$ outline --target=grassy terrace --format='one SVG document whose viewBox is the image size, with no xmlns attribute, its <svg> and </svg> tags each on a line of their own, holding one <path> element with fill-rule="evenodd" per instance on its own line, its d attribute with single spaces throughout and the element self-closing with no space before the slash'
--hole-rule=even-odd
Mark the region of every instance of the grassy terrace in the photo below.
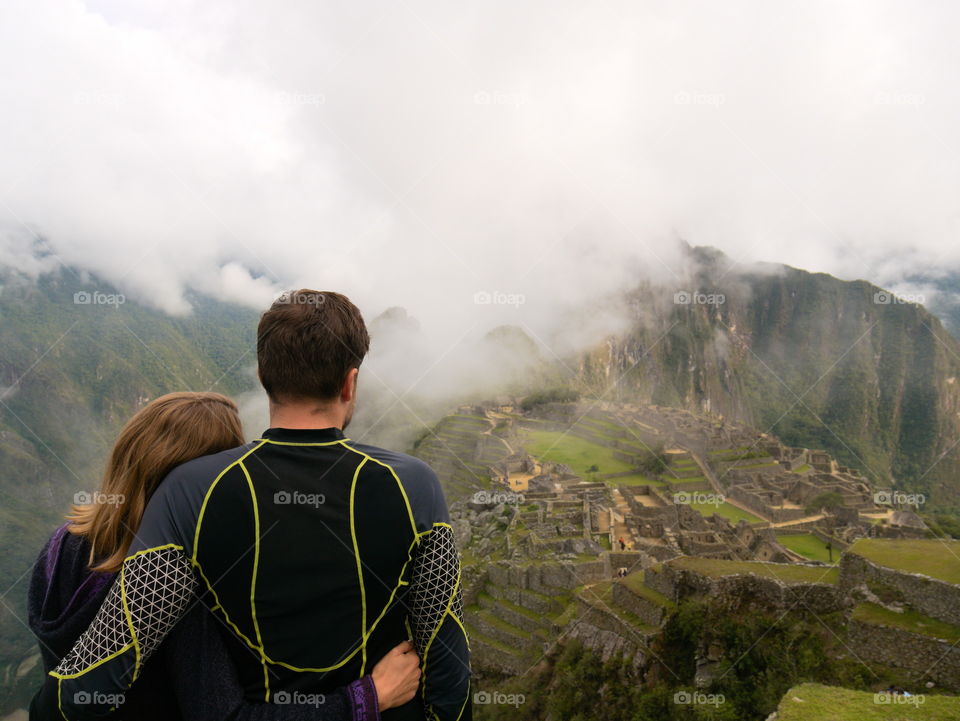
<svg viewBox="0 0 960 721">
<path fill-rule="evenodd" d="M 669 481 L 671 485 L 681 485 L 687 483 L 698 483 L 706 480 L 704 476 L 700 475 L 701 476 L 697 476 L 682 478 L 678 478 L 670 477 Z"/>
<path fill-rule="evenodd" d="M 778 536 L 778 541 L 787 548 L 811 560 L 831 563 L 831 558 L 824 542 L 812 534 L 791 534 Z M 832 556 L 832 562 L 838 561 L 841 552 L 835 546 Z"/>
<path fill-rule="evenodd" d="M 907 540 L 893 539 L 860 539 L 847 551 L 861 556 L 879 565 L 912 573 L 919 573 L 951 583 L 960 585 L 960 541 L 950 541 L 934 539 Z"/>
<path fill-rule="evenodd" d="M 542 461 L 561 463 L 570 466 L 576 474 L 586 476 L 592 466 L 596 466 L 599 473 L 615 473 L 633 470 L 632 465 L 614 457 L 614 450 L 572 435 L 554 431 L 540 430 L 527 430 L 526 448 L 530 454 Z"/>
<path fill-rule="evenodd" d="M 629 475 L 605 479 L 609 483 L 615 485 L 639 486 L 646 485 L 661 487 L 666 484 L 662 481 L 650 478 L 640 473 L 634 473 Z"/>
<path fill-rule="evenodd" d="M 641 633 L 655 633 L 657 629 L 644 623 L 640 618 L 631 612 L 621 608 L 614 603 L 612 595 L 612 588 L 614 581 L 605 581 L 588 586 L 579 587 L 576 594 L 590 605 L 604 609 L 614 614 L 627 624 Z"/>
<path fill-rule="evenodd" d="M 816 684 L 802 684 L 792 688 L 785 693 L 778 707 L 777 721 L 960 721 L 960 698 L 940 695 L 923 695 L 923 703 L 895 703 L 896 699 L 881 697 L 880 700 L 894 701 L 890 703 L 879 702 L 874 692 L 853 690 Z M 905 702 L 911 702 L 910 697 L 899 699 Z"/>
<path fill-rule="evenodd" d="M 923 615 L 913 610 L 907 610 L 902 613 L 890 610 L 875 604 L 865 602 L 857 605 L 854 609 L 852 617 L 857 620 L 876 625 L 887 626 L 955 643 L 960 642 L 960 628 Z"/>
<path fill-rule="evenodd" d="M 670 560 L 668 564 L 674 567 L 690 570 L 714 578 L 737 574 L 752 574 L 776 579 L 786 583 L 826 583 L 835 584 L 839 579 L 838 569 L 833 567 L 816 567 L 799 565 L 713 559 L 691 556 L 685 556 Z"/>
<path fill-rule="evenodd" d="M 646 586 L 644 582 L 644 571 L 638 571 L 628 575 L 620 581 L 634 593 L 662 607 L 669 609 L 675 609 L 676 605 L 673 601 L 660 593 Z"/>
<path fill-rule="evenodd" d="M 762 522 L 762 519 L 742 509 L 725 501 L 722 505 L 692 503 L 691 506 L 704 516 L 708 517 L 716 513 L 722 517 L 734 523 L 744 520 L 750 523 L 757 523 Z"/>
</svg>

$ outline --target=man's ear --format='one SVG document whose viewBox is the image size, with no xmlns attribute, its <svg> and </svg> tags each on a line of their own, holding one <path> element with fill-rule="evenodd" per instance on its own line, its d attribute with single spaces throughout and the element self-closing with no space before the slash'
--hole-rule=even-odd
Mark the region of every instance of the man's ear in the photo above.
<svg viewBox="0 0 960 721">
<path fill-rule="evenodd" d="M 341 389 L 340 400 L 344 403 L 348 403 L 352 401 L 356 393 L 357 378 L 359 372 L 359 368 L 352 368 L 347 374 L 343 385 Z"/>
</svg>

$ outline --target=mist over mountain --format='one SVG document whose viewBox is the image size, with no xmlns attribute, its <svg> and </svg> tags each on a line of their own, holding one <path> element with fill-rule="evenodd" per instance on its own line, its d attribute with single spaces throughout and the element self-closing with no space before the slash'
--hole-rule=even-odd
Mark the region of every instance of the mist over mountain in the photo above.
<svg viewBox="0 0 960 721">
<path fill-rule="evenodd" d="M 825 448 L 878 483 L 921 490 L 931 495 L 931 509 L 950 510 L 958 496 L 956 455 L 951 446 L 958 433 L 960 355 L 957 341 L 921 306 L 889 301 L 876 286 L 774 265 L 732 271 L 730 261 L 715 250 L 689 249 L 691 273 L 675 289 L 642 284 L 625 296 L 619 314 L 627 329 L 598 340 L 580 326 L 590 326 L 591 313 L 567 317 L 555 336 L 535 339 L 522 324 L 464 329 L 465 338 L 451 339 L 445 353 L 435 353 L 418 321 L 401 308 L 391 308 L 370 319 L 371 353 L 361 372 L 360 408 L 349 432 L 353 438 L 405 448 L 429 433 L 432 425 L 456 404 L 520 396 L 561 385 L 576 388 L 585 400 L 645 401 L 717 414 L 754 424 L 798 445 Z M 49 531 L 59 523 L 75 493 L 96 489 L 105 456 L 120 425 L 145 402 L 167 391 L 214 389 L 239 398 L 249 436 L 267 426 L 266 404 L 253 376 L 256 311 L 194 294 L 190 316 L 170 316 L 131 300 L 86 272 L 64 268 L 31 278 L 7 269 L 0 284 L 0 399 L 4 412 L 0 421 L 0 535 L 9 551 L 0 565 L 0 582 L 11 589 L 0 620 L 4 664 L 12 674 L 33 645 L 22 624 L 25 575 Z M 8 701 L 21 700 L 33 676 L 7 687 Z M 598 307 L 615 307 L 610 297 L 598 299 Z"/>
</svg>

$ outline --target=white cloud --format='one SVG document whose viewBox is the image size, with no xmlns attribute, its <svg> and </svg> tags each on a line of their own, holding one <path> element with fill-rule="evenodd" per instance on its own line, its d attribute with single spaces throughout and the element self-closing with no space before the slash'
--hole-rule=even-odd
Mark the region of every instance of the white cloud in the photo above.
<svg viewBox="0 0 960 721">
<path fill-rule="evenodd" d="M 960 9 L 902 2 L 721 3 L 485 3 L 470 10 L 440 2 L 269 5 L 257 2 L 23 0 L 0 8 L 0 91 L 9 102 L 0 120 L 0 217 L 6 226 L 40 231 L 64 260 L 90 268 L 172 312 L 185 312 L 184 288 L 214 289 L 225 298 L 260 305 L 272 288 L 298 286 L 344 289 L 370 313 L 401 304 L 447 340 L 467 320 L 486 326 L 520 319 L 544 334 L 558 317 L 597 294 L 652 276 L 671 284 L 677 261 L 671 238 L 718 246 L 738 260 L 767 260 L 890 283 L 919 268 L 960 264 L 958 174 L 958 48 L 952 35 Z M 476 306 L 472 294 L 481 290 L 525 294 L 523 308 Z"/>
</svg>

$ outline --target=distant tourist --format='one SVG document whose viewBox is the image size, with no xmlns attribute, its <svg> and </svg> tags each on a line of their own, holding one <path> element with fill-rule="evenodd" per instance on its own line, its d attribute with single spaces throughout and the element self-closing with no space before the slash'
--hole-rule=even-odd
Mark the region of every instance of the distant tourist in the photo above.
<svg viewBox="0 0 960 721">
<path fill-rule="evenodd" d="M 160 396 L 136 413 L 123 429 L 110 456 L 101 490 L 75 504 L 66 524 L 60 527 L 46 544 L 34 569 L 28 592 L 29 623 L 40 644 L 42 662 L 46 673 L 58 667 L 97 613 L 111 589 L 141 523 L 142 510 L 170 468 L 199 457 L 233 448 L 244 442 L 236 404 L 218 393 L 185 392 Z M 419 660 L 407 641 L 385 655 L 370 674 L 328 693 L 318 715 L 313 706 L 249 703 L 217 621 L 204 605 L 194 603 L 157 650 L 156 658 L 144 667 L 137 683 L 124 693 L 123 717 L 140 721 L 211 720 L 239 718 L 264 721 L 277 718 L 349 719 L 365 712 L 372 717 L 380 711 L 406 703 L 418 689 Z M 30 718 L 52 718 L 37 704 Z"/>
<path fill-rule="evenodd" d="M 415 697 L 389 714 L 390 718 L 470 721 L 471 716 L 469 653 L 463 623 L 459 560 L 446 502 L 437 476 L 425 462 L 408 455 L 353 442 L 343 434 L 355 411 L 359 368 L 369 348 L 369 334 L 358 308 L 342 294 L 302 289 L 282 295 L 261 317 L 257 332 L 258 377 L 269 399 L 270 428 L 250 443 L 192 460 L 169 470 L 144 508 L 139 528 L 125 550 L 119 575 L 89 627 L 50 675 L 35 702 L 38 719 L 101 719 L 143 673 L 143 666 L 198 598 L 221 622 L 247 701 L 264 701 L 274 710 L 297 698 L 318 699 L 367 675 L 372 663 L 411 636 L 422 663 L 422 681 Z"/>
<path fill-rule="evenodd" d="M 623 551 L 625 550 L 626 546 L 624 539 L 621 536 L 618 540 L 619 546 L 620 546 L 620 550 Z"/>
</svg>

